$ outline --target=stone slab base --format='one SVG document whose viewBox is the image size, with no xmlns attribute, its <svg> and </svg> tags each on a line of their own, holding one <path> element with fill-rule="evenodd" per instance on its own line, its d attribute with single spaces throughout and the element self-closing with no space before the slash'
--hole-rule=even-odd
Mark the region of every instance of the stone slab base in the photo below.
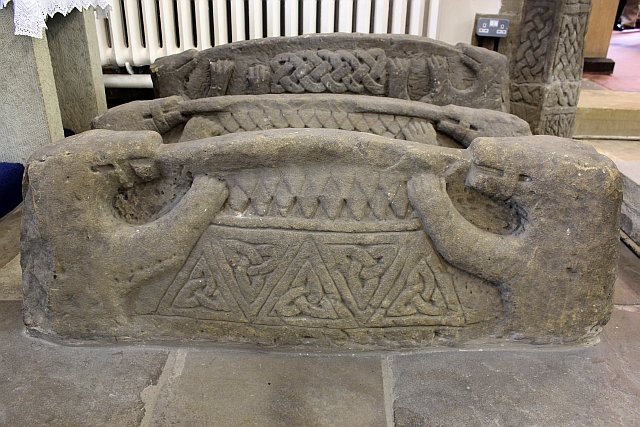
<svg viewBox="0 0 640 427">
<path fill-rule="evenodd" d="M 640 107 L 639 94 L 634 92 L 624 92 L 604 90 L 582 90 L 579 98 L 574 135 L 579 136 L 640 136 Z"/>
</svg>

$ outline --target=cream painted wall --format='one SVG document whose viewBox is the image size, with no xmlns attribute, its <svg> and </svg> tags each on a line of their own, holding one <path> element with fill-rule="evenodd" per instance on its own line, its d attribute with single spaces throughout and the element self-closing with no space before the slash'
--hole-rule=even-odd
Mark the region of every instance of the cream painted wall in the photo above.
<svg viewBox="0 0 640 427">
<path fill-rule="evenodd" d="M 437 39 L 446 42 L 453 44 L 461 42 L 470 43 L 476 14 L 480 13 L 495 14 L 499 12 L 501 4 L 501 0 L 440 0 L 439 11 L 437 35 Z"/>
</svg>

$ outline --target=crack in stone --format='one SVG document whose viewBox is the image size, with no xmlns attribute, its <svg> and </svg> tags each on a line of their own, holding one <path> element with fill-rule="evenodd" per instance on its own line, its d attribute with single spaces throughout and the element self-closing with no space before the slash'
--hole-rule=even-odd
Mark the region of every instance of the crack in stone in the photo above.
<svg viewBox="0 0 640 427">
<path fill-rule="evenodd" d="M 614 304 L 615 309 L 623 311 L 638 313 L 640 313 L 640 304 Z"/>
<path fill-rule="evenodd" d="M 140 427 L 149 427 L 153 419 L 155 409 L 161 393 L 164 387 L 172 383 L 181 375 L 184 368 L 186 357 L 186 351 L 182 350 L 177 350 L 168 354 L 163 368 L 157 372 L 157 376 L 151 377 L 151 383 L 141 391 L 140 396 L 143 406 L 144 415 L 140 423 Z"/>
<path fill-rule="evenodd" d="M 392 369 L 392 356 L 381 356 L 381 366 L 383 386 L 384 406 L 386 418 L 386 423 L 387 427 L 395 427 L 394 416 L 394 405 L 395 401 L 394 390 L 394 381 Z"/>
</svg>

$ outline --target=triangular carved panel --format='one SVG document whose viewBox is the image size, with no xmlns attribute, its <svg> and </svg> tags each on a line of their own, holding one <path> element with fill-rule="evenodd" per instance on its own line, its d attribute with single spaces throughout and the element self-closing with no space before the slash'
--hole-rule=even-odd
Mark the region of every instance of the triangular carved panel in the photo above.
<svg viewBox="0 0 640 427">
<path fill-rule="evenodd" d="M 398 252 L 398 246 L 390 244 L 382 245 L 330 245 L 335 261 L 335 267 L 343 276 L 356 303 L 357 309 L 364 311 L 369 304 L 374 294 L 378 289 L 385 275 L 395 260 Z"/>
<path fill-rule="evenodd" d="M 465 324 L 465 317 L 456 292 L 451 275 L 447 270 L 443 262 L 422 234 L 418 233 L 406 241 L 404 245 L 420 249 L 409 253 L 404 262 L 404 266 L 393 287 L 385 297 L 383 302 L 369 321 L 371 325 L 386 326 L 439 325 L 461 326 Z"/>
<path fill-rule="evenodd" d="M 219 286 L 207 264 L 205 258 L 201 255 L 185 286 L 181 289 L 173 302 L 172 306 L 179 309 L 201 307 L 214 311 L 229 312 L 231 310 L 223 295 Z"/>
<path fill-rule="evenodd" d="M 239 322 L 246 322 L 247 320 L 232 294 L 218 267 L 211 248 L 207 232 L 205 232 L 191 253 L 182 269 L 177 275 L 160 302 L 157 313 L 164 315 L 171 315 L 216 320 L 223 320 Z"/>
<path fill-rule="evenodd" d="M 258 319 L 259 323 L 276 324 L 288 324 L 304 326 L 315 325 L 315 326 L 352 327 L 357 325 L 351 313 L 345 306 L 313 239 L 308 238 L 302 242 L 285 272 L 262 309 Z"/>
<path fill-rule="evenodd" d="M 230 289 L 245 314 L 249 319 L 253 321 L 285 270 L 282 262 L 289 243 L 284 239 L 274 240 L 264 236 L 257 235 L 252 238 L 248 238 L 244 240 L 224 238 L 217 238 L 213 239 L 212 249 L 223 276 L 230 285 Z M 255 239 L 261 243 L 254 243 Z"/>
</svg>

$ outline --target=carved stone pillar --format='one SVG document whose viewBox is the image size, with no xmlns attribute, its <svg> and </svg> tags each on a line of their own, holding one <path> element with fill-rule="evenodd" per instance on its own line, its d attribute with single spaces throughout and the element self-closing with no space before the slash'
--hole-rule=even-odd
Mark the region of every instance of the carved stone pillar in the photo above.
<svg viewBox="0 0 640 427">
<path fill-rule="evenodd" d="M 573 131 L 583 65 L 584 38 L 592 0 L 528 0 L 524 2 L 519 29 L 519 35 L 510 58 L 511 90 L 511 112 L 528 121 L 534 134 L 544 134 L 570 137 Z"/>
</svg>

